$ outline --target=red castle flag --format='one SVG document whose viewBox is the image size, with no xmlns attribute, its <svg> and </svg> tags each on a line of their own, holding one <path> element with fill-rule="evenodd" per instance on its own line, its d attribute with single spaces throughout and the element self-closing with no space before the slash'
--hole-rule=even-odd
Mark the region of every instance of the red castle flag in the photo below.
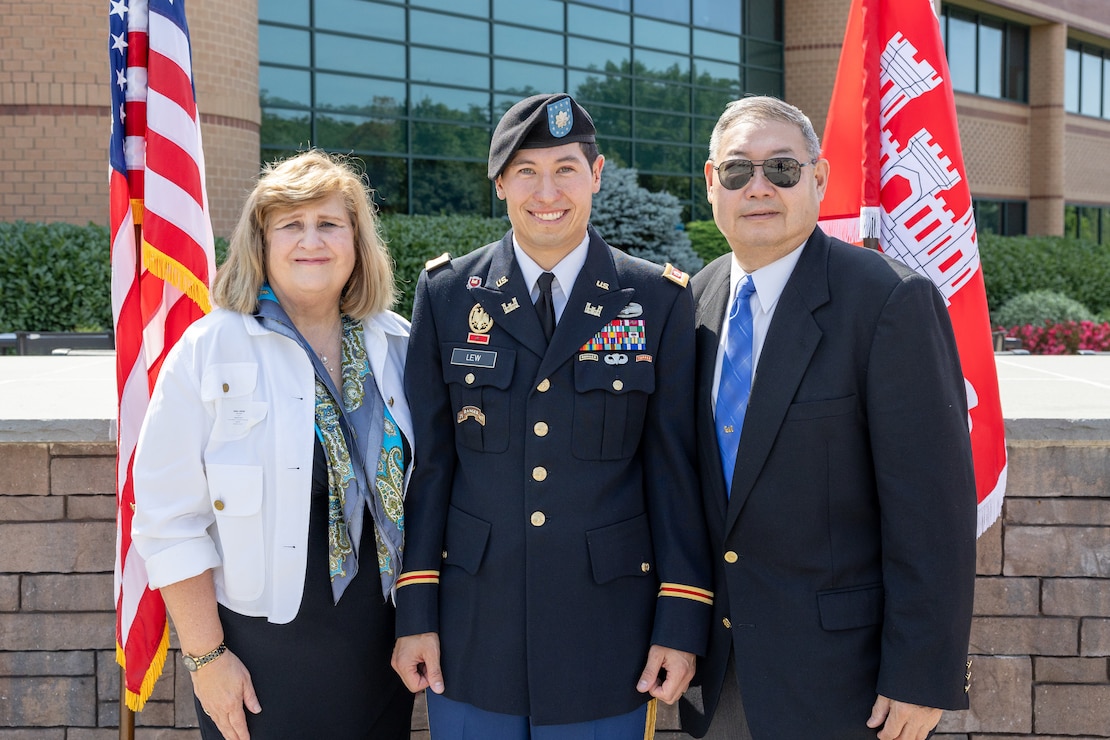
<svg viewBox="0 0 1110 740">
<path fill-rule="evenodd" d="M 168 622 L 161 594 L 149 588 L 144 563 L 132 546 L 131 532 L 134 504 L 132 467 L 138 434 L 161 363 L 188 325 L 209 310 L 208 286 L 215 271 L 213 238 L 204 183 L 204 163 L 193 83 L 190 44 L 183 0 L 109 0 L 109 47 L 112 99 L 112 128 L 109 145 L 112 294 L 119 403 L 117 471 L 117 554 L 115 567 L 116 637 L 117 662 L 123 667 L 127 706 L 140 712 L 162 671 L 169 642 Z"/>
<path fill-rule="evenodd" d="M 1007 465 L 1003 422 L 986 296 L 979 257 L 971 197 L 962 156 L 952 86 L 932 0 L 853 0 L 824 136 L 824 156 L 830 161 L 830 181 L 821 209 L 821 226 L 828 234 L 859 245 L 864 238 L 878 238 L 879 249 L 931 279 L 946 299 L 965 377 L 978 498 L 978 534 L 984 531 L 999 517 L 1005 488 Z"/>
</svg>

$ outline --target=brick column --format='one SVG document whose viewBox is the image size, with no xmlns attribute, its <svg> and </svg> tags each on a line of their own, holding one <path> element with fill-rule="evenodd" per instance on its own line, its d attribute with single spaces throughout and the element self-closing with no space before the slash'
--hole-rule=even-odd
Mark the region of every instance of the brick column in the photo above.
<svg viewBox="0 0 1110 740">
<path fill-rule="evenodd" d="M 1065 79 L 1065 55 L 1067 43 L 1067 27 L 1061 23 L 1030 27 L 1029 64 L 1030 148 L 1028 153 L 1030 168 L 1030 194 L 1027 229 L 1030 235 L 1062 235 L 1064 230 L 1065 146 L 1065 118 L 1064 101 Z"/>
<path fill-rule="evenodd" d="M 784 45 L 785 99 L 805 112 L 811 120 L 818 135 L 822 136 L 834 84 L 850 6 L 850 0 L 789 0 L 783 3 L 784 23 Z"/>
</svg>

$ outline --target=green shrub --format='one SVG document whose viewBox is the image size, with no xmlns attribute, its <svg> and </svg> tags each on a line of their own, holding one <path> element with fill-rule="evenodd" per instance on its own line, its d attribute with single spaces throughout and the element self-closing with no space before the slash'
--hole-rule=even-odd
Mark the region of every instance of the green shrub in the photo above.
<svg viewBox="0 0 1110 740">
<path fill-rule="evenodd" d="M 413 297 L 419 275 L 427 261 L 445 252 L 458 257 L 486 244 L 501 239 L 511 226 L 506 219 L 471 216 L 412 216 L 383 213 L 380 217 L 382 233 L 387 242 L 395 264 L 395 278 L 400 296 L 395 310 L 406 317 L 411 317 Z"/>
<path fill-rule="evenodd" d="M 1091 321 L 1095 320 L 1095 315 L 1080 303 L 1058 292 L 1046 290 L 1040 290 L 1020 294 L 1008 300 L 996 313 L 994 324 L 1007 328 L 1028 325 L 1043 325 L 1051 323 Z"/>
<path fill-rule="evenodd" d="M 702 260 L 707 264 L 722 255 L 730 251 L 730 247 L 726 239 L 713 220 L 692 221 L 686 224 L 686 231 L 690 239 L 692 247 Z"/>
<path fill-rule="evenodd" d="M 109 236 L 107 228 L 93 224 L 84 227 L 61 223 L 50 224 L 15 222 L 0 224 L 0 331 L 70 331 L 74 330 L 101 331 L 111 329 L 113 324 L 110 290 Z"/>
<path fill-rule="evenodd" d="M 1023 293 L 1046 290 L 1063 294 L 1081 303 L 1092 311 L 1105 316 L 1110 313 L 1110 244 L 1099 245 L 1092 242 L 1062 237 L 1003 237 L 983 233 L 978 240 L 989 309 L 993 314 L 1011 299 Z"/>
<path fill-rule="evenodd" d="M 593 199 L 591 223 L 611 246 L 621 249 L 634 256 L 662 264 L 669 263 L 689 273 L 699 271 L 705 263 L 691 247 L 690 239 L 682 228 L 680 203 L 675 195 L 665 192 L 652 192 L 638 185 L 637 170 L 610 164 L 603 169 L 600 192 Z"/>
</svg>

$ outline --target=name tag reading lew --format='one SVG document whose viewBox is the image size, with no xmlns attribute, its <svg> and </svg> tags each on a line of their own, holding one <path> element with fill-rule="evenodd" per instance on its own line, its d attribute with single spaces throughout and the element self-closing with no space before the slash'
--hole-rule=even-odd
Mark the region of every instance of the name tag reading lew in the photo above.
<svg viewBox="0 0 1110 740">
<path fill-rule="evenodd" d="M 497 351 L 485 351 L 462 348 L 454 348 L 452 352 L 451 361 L 451 365 L 456 365 L 472 367 L 491 368 L 495 367 L 497 355 Z"/>
</svg>

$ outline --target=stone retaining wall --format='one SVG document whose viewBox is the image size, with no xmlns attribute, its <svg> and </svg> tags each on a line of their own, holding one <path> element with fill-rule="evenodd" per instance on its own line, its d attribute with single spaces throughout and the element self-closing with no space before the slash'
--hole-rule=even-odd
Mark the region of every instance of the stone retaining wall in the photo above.
<svg viewBox="0 0 1110 740">
<path fill-rule="evenodd" d="M 1036 738 L 1082 740 L 1110 737 L 1110 434 L 1071 423 L 1060 429 L 1045 429 L 1053 423 L 1027 422 L 1016 431 L 1011 424 L 1009 482 L 1003 519 L 980 538 L 975 620 L 972 631 L 973 679 L 971 711 L 945 715 L 938 739 L 972 740 Z M 113 564 L 115 542 L 114 445 L 106 443 L 0 443 L 0 740 L 110 740 L 119 736 L 119 673 L 114 658 Z M 142 740 L 194 740 L 197 736 L 188 679 L 174 651 L 145 711 L 136 716 L 136 737 Z M 657 738 L 680 739 L 674 708 L 662 708 Z M 414 717 L 414 738 L 427 738 L 426 719 L 420 703 Z"/>
</svg>

